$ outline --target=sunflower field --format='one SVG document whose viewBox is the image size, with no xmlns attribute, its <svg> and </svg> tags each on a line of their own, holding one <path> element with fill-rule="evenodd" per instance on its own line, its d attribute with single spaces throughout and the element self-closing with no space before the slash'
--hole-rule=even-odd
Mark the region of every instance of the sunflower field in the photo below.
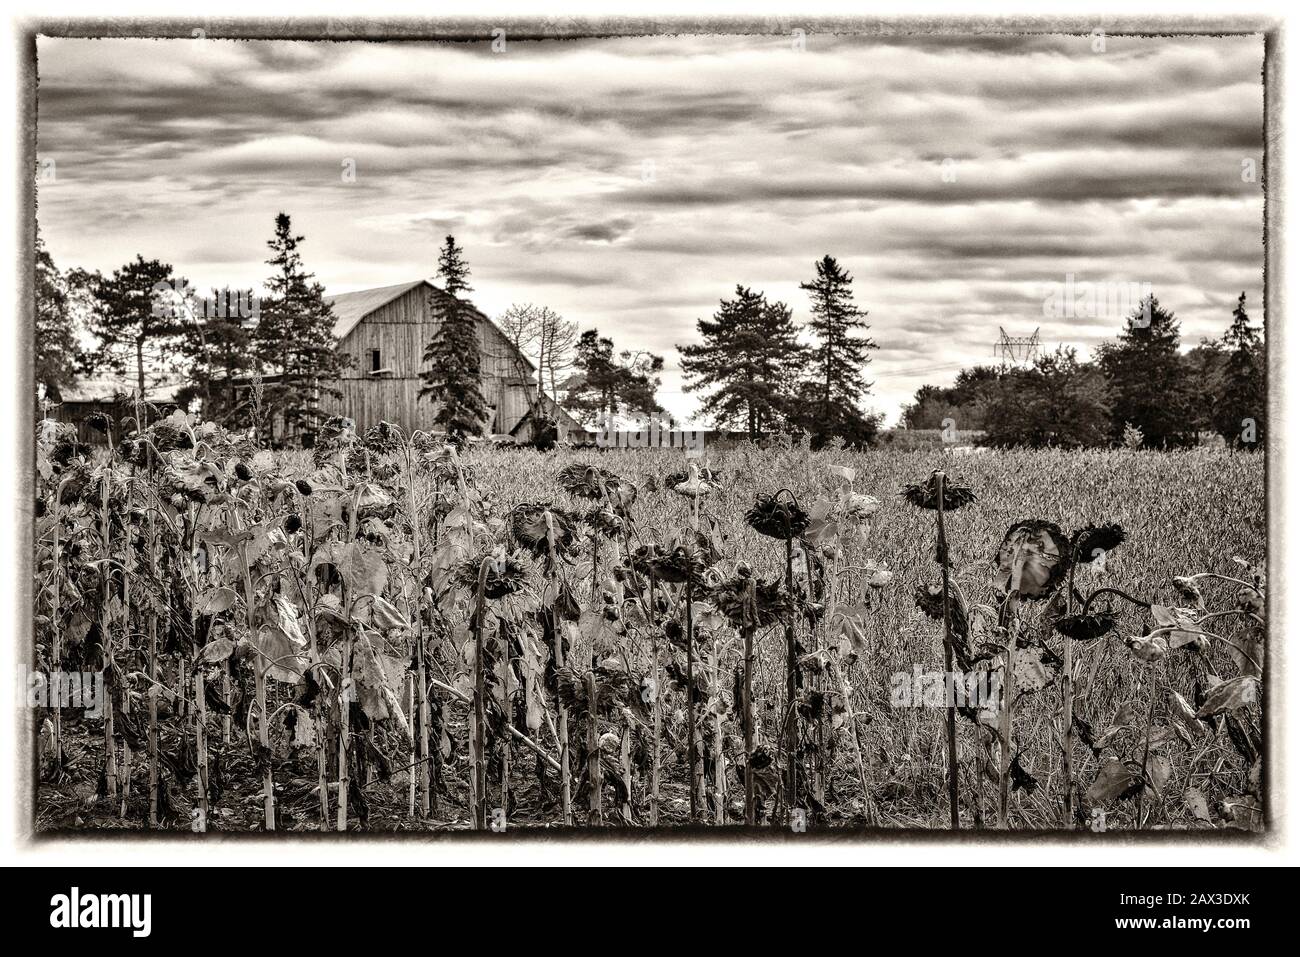
<svg viewBox="0 0 1300 957">
<path fill-rule="evenodd" d="M 272 451 L 179 412 L 136 435 L 100 420 L 108 449 L 80 445 L 73 429 L 47 420 L 37 425 L 32 675 L 38 830 L 155 829 L 181 832 L 488 831 L 541 828 L 860 830 L 933 829 L 1041 831 L 1260 830 L 1266 826 L 1262 685 L 1267 654 L 1265 458 L 1222 450 L 1126 451 L 811 450 L 788 441 L 688 454 L 679 449 L 553 451 L 453 446 L 383 424 L 358 434 L 348 420 L 332 420 L 310 451 Z M 101 689 L 93 702 L 63 693 L 69 686 Z"/>
</svg>

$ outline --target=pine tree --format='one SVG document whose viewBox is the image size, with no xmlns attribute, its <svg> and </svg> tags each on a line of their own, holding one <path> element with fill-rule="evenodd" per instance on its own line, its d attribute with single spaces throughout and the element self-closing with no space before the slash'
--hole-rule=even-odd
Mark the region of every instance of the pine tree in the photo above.
<svg viewBox="0 0 1300 957">
<path fill-rule="evenodd" d="M 859 403 L 871 388 L 862 371 L 869 360 L 869 351 L 878 347 L 869 337 L 856 335 L 857 331 L 869 328 L 863 320 L 867 313 L 856 306 L 853 296 L 851 275 L 828 254 L 815 264 L 816 278 L 799 287 L 809 293 L 813 317 L 809 324 L 818 339 L 810 355 L 810 374 L 801 386 L 799 407 L 801 424 L 819 445 L 836 434 L 857 445 L 874 437 L 877 421 L 859 411 Z"/>
<path fill-rule="evenodd" d="M 38 228 L 35 245 L 35 297 L 36 301 L 34 349 L 35 382 L 56 391 L 73 383 L 84 358 L 78 338 L 72 301 L 74 297 L 67 277 L 58 270 L 42 239 Z"/>
<path fill-rule="evenodd" d="M 426 347 L 423 358 L 428 367 L 424 373 L 420 397 L 428 396 L 437 404 L 435 420 L 456 443 L 463 443 L 468 437 L 484 434 L 490 412 L 482 392 L 481 358 L 477 316 L 462 296 L 473 290 L 468 282 L 469 270 L 453 237 L 448 235 L 439 256 L 438 273 L 443 291 L 430 294 L 430 312 L 439 318 L 439 327 Z"/>
<path fill-rule="evenodd" d="M 1172 313 L 1165 310 L 1154 296 L 1148 296 L 1126 321 L 1126 327 L 1115 341 L 1103 344 L 1098 351 L 1099 365 L 1108 382 L 1112 401 L 1111 437 L 1115 441 L 1121 441 L 1126 424 L 1131 424 L 1143 433 L 1146 446 L 1157 448 L 1185 445 L 1196 441 L 1191 386 L 1187 380 L 1185 363 L 1179 352 L 1180 333 L 1179 324 Z"/>
<path fill-rule="evenodd" d="M 207 302 L 193 302 L 194 321 L 187 326 L 183 349 L 189 361 L 189 385 L 177 392 L 177 403 L 184 407 L 194 399 L 202 400 L 204 417 L 230 428 L 244 428 L 250 423 L 246 399 L 241 401 L 238 379 L 255 371 L 258 367 L 253 328 L 249 321 L 250 317 L 241 313 L 253 299 L 253 290 L 238 292 L 214 289 Z"/>
<path fill-rule="evenodd" d="M 805 357 L 806 348 L 800 344 L 790 310 L 783 302 L 769 303 L 763 294 L 738 285 L 734 299 L 722 300 L 712 319 L 698 319 L 697 327 L 702 343 L 679 346 L 682 371 L 689 380 L 686 391 L 710 390 L 700 405 L 719 425 L 730 426 L 741 422 L 752 440 L 776 426 L 789 409 L 795 379 Z"/>
<path fill-rule="evenodd" d="M 1222 343 L 1226 356 L 1222 371 L 1220 391 L 1216 402 L 1215 427 L 1229 445 L 1263 446 L 1267 402 L 1264 347 L 1261 333 L 1251 326 L 1245 307 L 1245 295 L 1243 291 L 1234 310 L 1232 323 L 1223 336 Z"/>
<path fill-rule="evenodd" d="M 120 375 L 132 374 L 139 399 L 145 398 L 151 377 L 156 377 L 171 369 L 179 356 L 179 343 L 184 331 L 185 313 L 183 299 L 184 279 L 174 276 L 171 265 L 137 255 L 135 260 L 114 271 L 110 278 L 98 277 L 93 289 L 95 306 L 91 321 L 91 331 L 99 343 L 96 355 L 96 363 Z"/>
<path fill-rule="evenodd" d="M 649 353 L 624 350 L 616 355 L 612 338 L 600 336 L 598 330 L 592 329 L 582 333 L 578 341 L 574 363 L 577 373 L 575 384 L 570 388 L 564 404 L 565 408 L 587 424 L 604 425 L 607 415 L 616 415 L 622 411 L 646 415 L 664 412 L 656 397 L 664 362 L 662 356 Z"/>
<path fill-rule="evenodd" d="M 270 414 L 281 416 L 285 437 L 297 432 L 313 432 L 326 415 L 320 404 L 324 396 L 341 397 L 342 392 L 333 385 L 352 358 L 338 351 L 333 331 L 335 318 L 322 286 L 305 267 L 298 248 L 304 237 L 293 234 L 290 217 L 283 212 L 276 216 L 274 237 L 267 243 L 273 254 L 267 262 L 274 270 L 267 284 L 269 294 L 262 302 L 256 337 L 258 357 L 264 374 L 279 377 L 266 388 L 265 401 Z"/>
</svg>

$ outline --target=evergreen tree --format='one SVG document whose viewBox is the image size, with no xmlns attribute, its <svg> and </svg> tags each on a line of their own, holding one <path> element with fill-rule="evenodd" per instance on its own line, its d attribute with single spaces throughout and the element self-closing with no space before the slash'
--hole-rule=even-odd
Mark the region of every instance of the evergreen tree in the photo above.
<svg viewBox="0 0 1300 957">
<path fill-rule="evenodd" d="M 1179 353 L 1179 324 L 1172 313 L 1165 310 L 1154 296 L 1148 296 L 1126 321 L 1126 327 L 1115 341 L 1103 344 L 1098 351 L 1099 365 L 1108 382 L 1112 401 L 1111 438 L 1121 442 L 1126 424 L 1141 430 L 1146 446 L 1160 448 L 1192 444 L 1196 439 L 1191 386 L 1187 379 L 1185 363 Z"/>
<path fill-rule="evenodd" d="M 867 314 L 854 303 L 851 275 L 829 254 L 815 264 L 816 278 L 799 287 L 809 293 L 813 317 L 809 324 L 818 339 L 810 355 L 810 374 L 801 386 L 798 423 L 820 444 L 837 434 L 853 444 L 860 444 L 873 438 L 878 424 L 875 418 L 862 414 L 858 404 L 871 388 L 862 371 L 869 360 L 869 351 L 878 347 L 869 337 L 857 335 L 857 331 L 869 328 L 863 320 Z"/>
<path fill-rule="evenodd" d="M 72 384 L 84 360 L 83 350 L 78 339 L 73 303 L 75 295 L 68 278 L 57 269 L 37 229 L 35 247 L 35 300 L 34 361 L 35 381 L 52 390 L 55 396 L 60 388 Z"/>
<path fill-rule="evenodd" d="M 257 353 L 263 375 L 274 375 L 278 379 L 266 385 L 265 402 L 270 415 L 280 415 L 286 438 L 296 432 L 312 433 L 326 415 L 320 404 L 325 396 L 341 397 L 342 392 L 332 385 L 351 361 L 351 357 L 338 351 L 334 330 L 335 317 L 321 285 L 305 267 L 298 247 L 305 237 L 294 235 L 289 215 L 281 213 L 276 216 L 274 237 L 267 242 L 273 256 L 266 261 L 274 270 L 267 284 L 269 294 L 263 299 L 256 334 Z"/>
<path fill-rule="evenodd" d="M 1266 369 L 1263 339 L 1259 331 L 1252 327 L 1245 309 L 1245 295 L 1243 291 L 1234 310 L 1232 323 L 1222 338 L 1223 349 L 1226 354 L 1220 381 L 1220 389 L 1215 408 L 1215 427 L 1229 445 L 1262 446 L 1267 408 Z"/>
<path fill-rule="evenodd" d="M 574 363 L 577 370 L 565 400 L 564 406 L 587 424 L 603 425 L 606 415 L 616 415 L 623 411 L 642 414 L 662 413 L 663 409 L 656 397 L 663 365 L 662 356 L 624 350 L 616 356 L 613 340 L 593 329 L 582 333 L 578 341 Z"/>
<path fill-rule="evenodd" d="M 806 348 L 800 344 L 790 310 L 783 302 L 769 303 L 763 294 L 738 285 L 734 299 L 722 300 L 712 319 L 698 319 L 697 327 L 702 343 L 680 346 L 682 372 L 688 377 L 687 391 L 712 390 L 702 401 L 702 409 L 720 425 L 731 426 L 741 422 L 752 440 L 774 427 L 788 410 L 795 379 L 805 357 Z"/>
<path fill-rule="evenodd" d="M 1223 373 L 1227 357 L 1220 340 L 1202 338 L 1201 342 L 1183 356 L 1184 372 L 1189 388 L 1191 407 L 1191 423 L 1197 433 L 1218 431 L 1217 418 L 1222 387 Z"/>
<path fill-rule="evenodd" d="M 97 277 L 92 290 L 95 304 L 91 320 L 91 331 L 97 340 L 96 363 L 119 375 L 132 374 L 138 396 L 143 401 L 151 381 L 173 368 L 180 357 L 179 344 L 184 331 L 185 311 L 184 297 L 185 279 L 174 276 L 171 265 L 137 255 L 135 260 L 114 271 L 111 277 Z"/>
<path fill-rule="evenodd" d="M 420 397 L 430 396 L 437 405 L 435 420 L 455 442 L 462 443 L 469 437 L 484 434 L 489 416 L 489 410 L 481 389 L 482 373 L 477 316 L 462 296 L 473 290 L 468 283 L 469 269 L 453 237 L 448 235 L 439 255 L 438 275 L 442 283 L 442 293 L 434 292 L 430 298 L 430 312 L 439 318 L 439 327 L 426 347 L 423 358 L 428 367 L 424 373 Z"/>
<path fill-rule="evenodd" d="M 183 348 L 189 360 L 189 384 L 177 393 L 177 404 L 186 408 L 193 399 L 202 400 L 204 417 L 232 428 L 243 428 L 250 423 L 247 398 L 241 399 L 237 380 L 256 371 L 258 367 L 254 326 L 249 317 L 241 314 L 240 309 L 253 301 L 253 290 L 237 292 L 227 290 L 214 290 L 206 302 L 194 301 L 192 310 L 194 322 L 187 324 Z"/>
</svg>

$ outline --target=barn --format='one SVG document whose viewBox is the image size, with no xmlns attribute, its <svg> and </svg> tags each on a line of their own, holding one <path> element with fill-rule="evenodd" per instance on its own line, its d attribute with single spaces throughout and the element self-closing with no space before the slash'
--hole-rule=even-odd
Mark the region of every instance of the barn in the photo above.
<svg viewBox="0 0 1300 957">
<path fill-rule="evenodd" d="M 427 280 L 414 281 L 327 297 L 336 318 L 333 330 L 340 350 L 353 358 L 342 379 L 330 383 L 342 396 L 321 395 L 321 406 L 326 412 L 352 418 L 361 432 L 383 420 L 400 426 L 407 434 L 417 430 L 435 432 L 435 403 L 420 397 L 424 349 L 440 325 L 431 308 L 431 300 L 447 295 Z M 536 369 L 490 318 L 471 306 L 478 328 L 483 393 L 492 415 L 485 432 L 504 441 L 525 442 L 531 439 L 530 411 L 536 392 Z M 103 442 L 103 435 L 89 428 L 85 420 L 92 411 L 105 411 L 115 423 L 131 411 L 132 379 L 103 377 L 82 382 L 51 398 L 50 413 L 59 420 L 77 424 L 83 441 Z M 580 422 L 545 395 L 541 407 L 558 424 L 558 439 L 579 444 L 590 439 Z M 170 409 L 183 382 L 169 381 L 149 390 L 148 401 L 160 409 Z M 253 379 L 243 375 L 229 384 L 238 394 L 248 392 Z M 264 381 L 271 384 L 277 377 L 268 375 Z"/>
<path fill-rule="evenodd" d="M 325 397 L 322 406 L 354 420 L 359 431 L 385 420 L 408 431 L 433 430 L 436 407 L 432 401 L 419 399 L 425 346 L 436 333 L 439 323 L 430 302 L 447 294 L 425 279 L 327 297 L 336 318 L 334 330 L 339 350 L 353 357 L 343 379 L 331 384 L 343 394 L 341 398 Z M 483 393 L 493 415 L 487 432 L 525 441 L 527 429 L 517 429 L 527 416 L 536 390 L 536 369 L 532 362 L 514 347 L 495 322 L 471 306 L 478 324 Z M 582 425 L 547 397 L 543 401 L 548 414 L 558 422 L 560 440 L 581 441 L 587 437 Z"/>
</svg>

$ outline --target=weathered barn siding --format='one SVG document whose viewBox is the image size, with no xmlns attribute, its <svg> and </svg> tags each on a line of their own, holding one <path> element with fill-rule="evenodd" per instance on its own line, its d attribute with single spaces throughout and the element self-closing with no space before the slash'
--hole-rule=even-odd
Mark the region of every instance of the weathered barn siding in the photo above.
<svg viewBox="0 0 1300 957">
<path fill-rule="evenodd" d="M 382 421 L 390 421 L 408 431 L 434 429 L 435 403 L 419 397 L 424 350 L 440 326 L 429 307 L 429 295 L 444 295 L 429 283 L 421 283 L 363 316 L 340 340 L 339 349 L 352 357 L 352 365 L 335 387 L 343 393 L 340 399 L 326 401 L 325 407 L 354 419 L 361 430 Z M 532 364 L 514 350 L 502 332 L 481 313 L 477 313 L 484 396 L 494 413 L 487 429 L 492 433 L 507 433 L 527 411 L 530 405 Z M 372 372 L 375 349 L 379 350 L 380 373 Z"/>
</svg>

